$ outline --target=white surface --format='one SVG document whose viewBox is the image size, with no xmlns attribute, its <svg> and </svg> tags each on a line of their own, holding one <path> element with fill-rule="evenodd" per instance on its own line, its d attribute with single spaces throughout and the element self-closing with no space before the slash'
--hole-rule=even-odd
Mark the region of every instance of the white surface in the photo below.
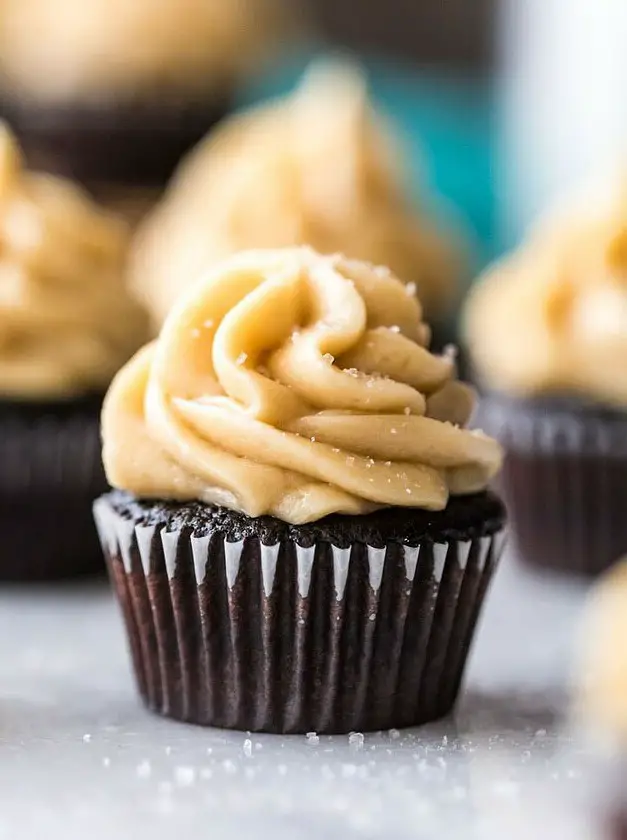
<svg viewBox="0 0 627 840">
<path fill-rule="evenodd" d="M 98 840 L 102 838 L 162 840 L 179 834 L 184 840 L 259 837 L 290 840 L 302 838 L 438 838 L 590 839 L 576 808 L 589 781 L 587 757 L 572 746 L 554 714 L 563 708 L 570 649 L 584 590 L 575 586 L 534 579 L 505 561 L 492 590 L 456 718 L 421 730 L 334 738 L 258 736 L 189 727 L 153 717 L 139 705 L 130 674 L 121 623 L 106 585 L 0 591 L 0 840 Z"/>
<path fill-rule="evenodd" d="M 615 178 L 624 171 L 627 130 L 627 102 L 616 94 L 627 76 L 627 53 L 624 48 L 627 32 L 627 4 L 621 0 L 505 0 L 502 4 L 501 48 L 502 94 L 501 98 L 503 154 L 500 182 L 500 196 L 508 242 L 515 241 L 531 222 L 549 206 L 591 179 Z"/>
</svg>

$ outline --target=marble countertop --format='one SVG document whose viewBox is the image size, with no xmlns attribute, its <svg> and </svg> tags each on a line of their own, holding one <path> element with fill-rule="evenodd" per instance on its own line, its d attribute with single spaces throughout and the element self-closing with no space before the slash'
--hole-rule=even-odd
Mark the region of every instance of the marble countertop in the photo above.
<svg viewBox="0 0 627 840">
<path fill-rule="evenodd" d="M 592 839 L 583 805 L 591 780 L 590 756 L 574 743 L 561 721 L 577 620 L 585 592 L 581 585 L 531 577 L 506 557 L 492 590 L 467 675 L 465 690 L 455 718 L 418 730 L 346 737 L 275 737 L 205 730 L 159 719 L 144 711 L 135 695 L 117 608 L 105 584 L 3 590 L 0 594 L 0 840 L 168 839 L 177 831 L 187 840 L 253 837 L 292 840 L 315 838 L 437 838 Z"/>
</svg>

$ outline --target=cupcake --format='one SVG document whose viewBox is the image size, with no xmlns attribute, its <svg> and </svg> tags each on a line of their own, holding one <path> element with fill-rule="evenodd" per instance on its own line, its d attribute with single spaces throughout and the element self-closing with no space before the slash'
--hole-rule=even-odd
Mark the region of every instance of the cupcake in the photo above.
<svg viewBox="0 0 627 840">
<path fill-rule="evenodd" d="M 105 400 L 102 425 L 105 469 L 114 491 L 96 501 L 95 515 L 112 582 L 122 608 L 139 689 L 149 709 L 195 724 L 267 732 L 344 732 L 416 725 L 448 713 L 455 701 L 475 624 L 499 554 L 505 512 L 499 500 L 484 489 L 501 464 L 500 446 L 482 434 L 462 429 L 472 404 L 472 392 L 456 380 L 452 356 L 431 355 L 418 299 L 386 269 L 300 248 L 244 252 L 214 267 L 180 296 L 156 339 L 119 372 Z"/>
<path fill-rule="evenodd" d="M 598 834 L 599 840 L 622 840 L 627 837 L 627 788 L 625 784 L 625 771 L 627 767 L 627 619 L 627 561 L 623 560 L 612 569 L 593 590 L 585 610 L 574 680 L 575 696 L 572 726 L 576 737 L 594 764 L 596 782 L 588 809 L 601 829 Z"/>
<path fill-rule="evenodd" d="M 179 169 L 165 197 L 140 229 L 132 258 L 133 282 L 151 312 L 157 330 L 180 293 L 197 278 L 200 270 L 242 250 L 310 245 L 322 253 L 341 252 L 352 258 L 388 265 L 404 281 L 415 286 L 431 322 L 439 325 L 449 315 L 464 266 L 464 250 L 458 234 L 440 229 L 426 210 L 412 201 L 407 187 L 409 175 L 396 132 L 370 104 L 365 80 L 358 66 L 336 60 L 315 62 L 294 94 L 233 117 L 198 146 Z"/>
<path fill-rule="evenodd" d="M 17 133 L 32 166 L 80 180 L 99 199 L 135 221 L 155 201 L 180 158 L 229 110 L 236 81 L 256 66 L 282 29 L 277 0 L 158 0 L 4 0 L 0 14 L 0 69 L 3 91 L 1 107 L 5 116 Z"/>
<path fill-rule="evenodd" d="M 521 558 L 538 567 L 594 575 L 627 550 L 627 519 L 623 513 L 627 491 L 627 309 L 627 218 L 623 199 L 614 200 L 553 220 L 537 229 L 515 254 L 493 267 L 471 296 L 466 313 L 466 334 L 478 375 L 487 390 L 478 412 L 479 425 L 502 442 L 507 452 L 501 479 L 504 497 L 511 514 L 513 538 Z"/>
<path fill-rule="evenodd" d="M 2 536 L 0 579 L 33 579 L 69 576 L 102 567 L 101 554 L 91 526 L 91 501 L 107 487 L 100 457 L 99 416 L 102 396 L 115 373 L 145 339 L 147 321 L 125 290 L 122 272 L 128 237 L 126 224 L 99 209 L 78 187 L 58 178 L 25 170 L 16 142 L 6 127 L 0 127 L 0 532 Z"/>
</svg>

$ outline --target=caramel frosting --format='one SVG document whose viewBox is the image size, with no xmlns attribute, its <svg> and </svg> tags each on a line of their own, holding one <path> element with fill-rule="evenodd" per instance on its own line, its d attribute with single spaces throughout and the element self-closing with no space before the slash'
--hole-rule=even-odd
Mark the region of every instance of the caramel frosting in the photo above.
<svg viewBox="0 0 627 840">
<path fill-rule="evenodd" d="M 522 396 L 572 394 L 599 403 L 621 408 L 627 407 L 627 369 L 623 360 L 627 358 L 627 204 L 623 198 L 613 198 L 610 204 L 551 219 L 536 230 L 516 253 L 494 266 L 471 294 L 466 313 L 466 335 L 479 372 L 487 384 L 500 390 Z"/>
<path fill-rule="evenodd" d="M 429 336 L 417 298 L 387 270 L 338 256 L 324 257 L 307 248 L 244 252 L 215 267 L 180 298 L 163 325 L 159 338 L 145 348 L 117 375 L 106 399 L 103 415 L 104 462 L 111 485 L 143 497 L 194 500 L 226 506 L 256 517 L 267 513 L 293 524 L 314 521 L 333 512 L 362 514 L 387 505 L 439 510 L 446 506 L 450 495 L 482 491 L 501 464 L 499 444 L 481 433 L 462 429 L 474 403 L 471 390 L 456 380 L 453 356 L 433 356 L 427 348 Z"/>
<path fill-rule="evenodd" d="M 145 317 L 125 289 L 123 267 L 129 236 L 125 224 L 100 210 L 78 187 L 65 180 L 25 170 L 17 144 L 7 129 L 0 125 L 0 392 L 4 398 L 27 399 L 46 399 L 69 397 L 106 388 L 115 372 L 146 338 Z"/>
<path fill-rule="evenodd" d="M 369 105 L 366 83 L 359 69 L 346 62 L 317 62 L 294 95 L 235 116 L 207 138 L 182 165 L 165 198 L 141 230 L 134 250 L 133 275 L 136 286 L 159 326 L 186 283 L 192 283 L 203 268 L 241 250 L 309 245 L 322 253 L 345 252 L 349 257 L 387 265 L 406 282 L 414 283 L 430 318 L 445 314 L 454 297 L 464 261 L 456 238 L 443 234 L 426 213 L 410 202 L 406 187 L 408 176 L 395 135 Z"/>
<path fill-rule="evenodd" d="M 255 65 L 282 29 L 278 0 L 62 0 L 3 0 L 0 16 L 0 67 L 6 80 L 24 94 L 30 94 L 40 100 L 62 101 L 83 96 L 105 98 L 134 96 L 139 92 L 189 91 L 201 94 L 232 85 L 234 78 Z"/>
<path fill-rule="evenodd" d="M 627 637 L 627 562 L 622 560 L 595 588 L 589 600 L 581 630 L 581 642 L 575 677 L 576 698 L 574 715 L 590 729 L 610 734 L 623 745 L 627 739 L 627 655 L 624 642 Z"/>
</svg>

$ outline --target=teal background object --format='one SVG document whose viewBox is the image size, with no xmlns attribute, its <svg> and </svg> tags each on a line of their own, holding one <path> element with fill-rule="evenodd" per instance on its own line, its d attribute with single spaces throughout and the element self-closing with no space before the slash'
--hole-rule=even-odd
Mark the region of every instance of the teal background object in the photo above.
<svg viewBox="0 0 627 840">
<path fill-rule="evenodd" d="M 373 99 L 398 123 L 410 149 L 414 190 L 418 190 L 426 172 L 427 182 L 435 193 L 441 196 L 454 207 L 476 239 L 477 269 L 494 257 L 498 249 L 496 243 L 496 215 L 494 181 L 494 109 L 490 84 L 484 81 L 435 74 L 379 59 L 365 59 L 363 63 L 367 70 Z M 243 105 L 289 91 L 297 82 L 310 59 L 301 57 L 289 61 L 247 89 L 240 101 Z"/>
</svg>

